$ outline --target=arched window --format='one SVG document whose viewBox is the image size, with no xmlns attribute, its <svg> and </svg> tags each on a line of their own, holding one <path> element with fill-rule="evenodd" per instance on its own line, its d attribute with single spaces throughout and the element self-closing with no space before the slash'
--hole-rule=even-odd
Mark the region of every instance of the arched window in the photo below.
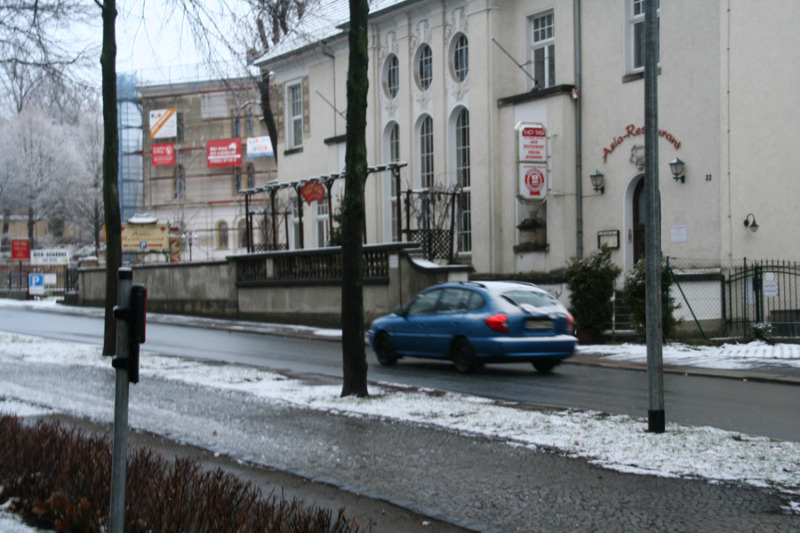
<svg viewBox="0 0 800 533">
<path fill-rule="evenodd" d="M 461 109 L 457 116 L 455 129 L 456 169 L 456 184 L 461 190 L 458 207 L 458 249 L 462 252 L 471 251 L 472 242 L 471 235 L 471 201 L 470 186 L 471 182 L 470 169 L 470 147 L 469 114 L 468 109 Z"/>
<path fill-rule="evenodd" d="M 185 197 L 186 181 L 185 170 L 182 165 L 176 165 L 174 173 L 174 199 L 184 199 Z"/>
<path fill-rule="evenodd" d="M 399 91 L 399 62 L 397 56 L 394 54 L 390 54 L 385 63 L 384 72 L 384 82 L 387 95 L 391 98 L 396 97 Z"/>
<path fill-rule="evenodd" d="M 422 121 L 419 134 L 420 166 L 420 174 L 421 186 L 426 189 L 434 186 L 434 165 L 433 132 L 433 122 L 431 116 L 427 115 Z"/>
<path fill-rule="evenodd" d="M 432 52 L 430 46 L 424 43 L 420 48 L 417 54 L 417 79 L 420 89 L 426 90 L 431 86 L 433 70 L 432 67 Z"/>
<path fill-rule="evenodd" d="M 454 77 L 459 81 L 464 81 L 467 76 L 469 68 L 468 41 L 466 35 L 462 33 L 457 36 L 453 41 L 452 54 L 452 72 Z"/>
<path fill-rule="evenodd" d="M 220 221 L 217 225 L 217 248 L 222 249 L 229 249 L 228 238 L 228 224 L 224 221 Z"/>
</svg>

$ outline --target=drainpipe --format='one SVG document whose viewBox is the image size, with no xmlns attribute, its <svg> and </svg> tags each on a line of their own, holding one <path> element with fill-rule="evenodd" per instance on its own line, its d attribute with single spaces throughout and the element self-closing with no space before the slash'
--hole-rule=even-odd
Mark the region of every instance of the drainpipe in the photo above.
<svg viewBox="0 0 800 533">
<path fill-rule="evenodd" d="M 583 225 L 582 202 L 582 121 L 581 109 L 582 105 L 581 68 L 581 49 L 580 0 L 573 0 L 574 36 L 575 85 L 577 93 L 575 112 L 575 149 L 576 171 L 576 255 L 577 259 L 583 258 Z"/>
</svg>

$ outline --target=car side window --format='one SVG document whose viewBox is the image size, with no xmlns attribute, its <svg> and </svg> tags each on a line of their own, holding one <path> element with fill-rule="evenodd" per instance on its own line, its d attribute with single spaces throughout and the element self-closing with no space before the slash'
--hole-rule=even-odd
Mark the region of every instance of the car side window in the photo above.
<svg viewBox="0 0 800 533">
<path fill-rule="evenodd" d="M 469 293 L 466 302 L 466 310 L 476 310 L 482 308 L 485 304 L 485 300 L 483 296 L 479 293 L 474 291 L 466 291 Z"/>
<path fill-rule="evenodd" d="M 407 306 L 407 314 L 410 316 L 429 314 L 433 313 L 437 302 L 441 294 L 442 290 L 432 290 L 419 295 Z"/>
<path fill-rule="evenodd" d="M 469 296 L 463 289 L 455 288 L 445 288 L 443 291 L 438 303 L 436 311 L 438 313 L 449 313 L 461 311 L 465 310 L 465 296 Z"/>
</svg>

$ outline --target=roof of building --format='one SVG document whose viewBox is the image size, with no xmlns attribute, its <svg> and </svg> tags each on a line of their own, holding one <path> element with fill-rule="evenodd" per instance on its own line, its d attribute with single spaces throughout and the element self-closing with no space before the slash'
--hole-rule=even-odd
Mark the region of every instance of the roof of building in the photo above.
<svg viewBox="0 0 800 533">
<path fill-rule="evenodd" d="M 350 15 L 348 0 L 321 0 L 309 3 L 303 17 L 298 24 L 291 28 L 289 34 L 256 61 L 257 65 L 278 59 L 288 54 L 293 53 L 336 36 L 345 34 Z M 401 4 L 412 3 L 419 0 L 370 0 L 370 15 L 376 14 Z"/>
</svg>

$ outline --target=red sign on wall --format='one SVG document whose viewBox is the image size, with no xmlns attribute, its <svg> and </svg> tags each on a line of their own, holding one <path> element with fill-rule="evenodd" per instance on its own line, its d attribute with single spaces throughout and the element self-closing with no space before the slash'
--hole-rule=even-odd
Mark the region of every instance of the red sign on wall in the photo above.
<svg viewBox="0 0 800 533">
<path fill-rule="evenodd" d="M 222 167 L 230 167 L 241 166 L 242 162 L 242 142 L 240 138 L 233 139 L 211 140 L 207 141 L 207 168 Z"/>
<path fill-rule="evenodd" d="M 174 143 L 168 143 L 164 144 L 156 144 L 152 145 L 151 156 L 151 162 L 153 166 L 169 166 L 175 164 L 175 152 Z"/>
<path fill-rule="evenodd" d="M 314 201 L 321 202 L 324 200 L 326 190 L 324 185 L 317 181 L 309 181 L 304 185 L 300 191 L 301 196 L 304 198 L 309 205 Z"/>
<path fill-rule="evenodd" d="M 11 244 L 12 256 L 12 260 L 30 260 L 30 242 L 25 239 L 12 239 Z"/>
</svg>

